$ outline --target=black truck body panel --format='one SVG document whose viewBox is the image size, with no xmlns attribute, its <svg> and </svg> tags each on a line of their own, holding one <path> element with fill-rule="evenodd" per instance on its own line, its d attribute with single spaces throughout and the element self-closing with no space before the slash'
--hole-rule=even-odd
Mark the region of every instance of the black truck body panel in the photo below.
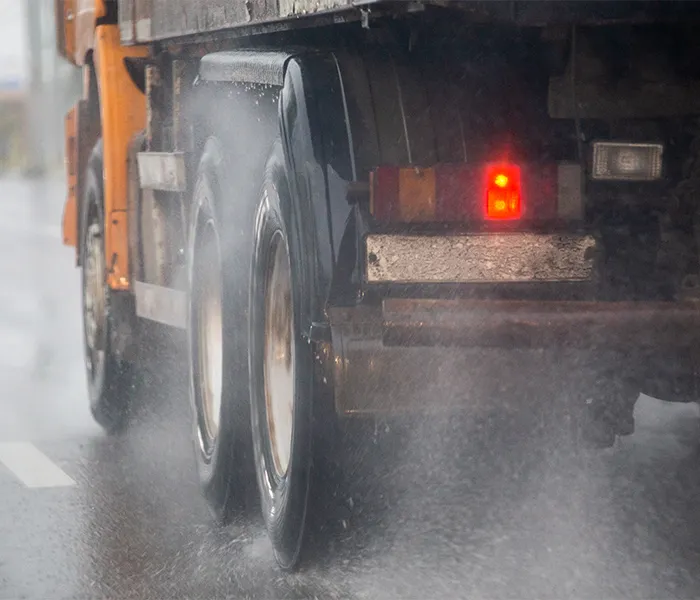
<svg viewBox="0 0 700 600">
<path fill-rule="evenodd" d="M 337 117 L 343 114 L 345 101 L 337 63 L 333 54 L 310 51 L 268 51 L 247 50 L 212 53 L 204 56 L 199 65 L 199 80 L 202 85 L 220 87 L 219 95 L 225 99 L 227 86 L 234 86 L 238 89 L 272 88 L 278 90 L 278 120 L 289 180 L 289 201 L 295 208 L 290 211 L 290 218 L 304 217 L 294 228 L 302 233 L 302 253 L 315 258 L 307 263 L 312 271 L 303 274 L 310 293 L 306 295 L 307 306 L 303 306 L 304 329 L 308 331 L 312 323 L 324 319 L 323 310 L 330 291 L 340 246 L 352 207 L 347 200 L 349 185 L 353 178 L 352 156 L 346 119 Z M 224 99 L 221 106 L 228 105 Z M 286 197 L 288 191 L 280 193 Z"/>
</svg>

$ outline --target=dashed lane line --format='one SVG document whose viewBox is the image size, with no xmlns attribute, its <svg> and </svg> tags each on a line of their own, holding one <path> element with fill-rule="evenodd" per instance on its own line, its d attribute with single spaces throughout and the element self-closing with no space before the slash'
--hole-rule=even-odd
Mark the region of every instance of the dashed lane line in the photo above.
<svg viewBox="0 0 700 600">
<path fill-rule="evenodd" d="M 66 487 L 75 485 L 75 481 L 32 444 L 27 442 L 1 442 L 0 447 L 0 462 L 19 479 L 27 488 L 41 488 Z"/>
</svg>

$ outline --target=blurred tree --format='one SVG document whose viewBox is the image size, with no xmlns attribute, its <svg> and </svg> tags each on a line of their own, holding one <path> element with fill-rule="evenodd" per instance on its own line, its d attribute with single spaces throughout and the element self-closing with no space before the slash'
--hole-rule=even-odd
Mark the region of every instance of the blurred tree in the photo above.
<svg viewBox="0 0 700 600">
<path fill-rule="evenodd" d="M 49 0 L 0 0 L 0 111 L 0 171 L 20 168 L 30 175 L 39 176 L 61 167 L 63 156 L 63 116 L 79 95 L 81 87 L 80 71 L 60 58 L 56 50 L 54 3 Z"/>
<path fill-rule="evenodd" d="M 28 123 L 28 153 L 25 170 L 26 174 L 33 176 L 41 176 L 46 172 L 47 164 L 47 155 L 45 144 L 48 140 L 46 134 L 46 122 L 47 108 L 52 105 L 46 99 L 43 71 L 43 62 L 42 9 L 47 3 L 40 0 L 26 0 L 26 28 L 29 52 Z"/>
</svg>

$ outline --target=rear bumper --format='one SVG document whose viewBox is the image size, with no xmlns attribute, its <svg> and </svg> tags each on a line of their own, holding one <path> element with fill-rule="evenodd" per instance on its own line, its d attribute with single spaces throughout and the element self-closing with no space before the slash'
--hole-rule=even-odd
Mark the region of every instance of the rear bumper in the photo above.
<svg viewBox="0 0 700 600">
<path fill-rule="evenodd" d="M 547 348 L 558 346 L 585 348 L 651 348 L 692 346 L 700 340 L 700 305 L 663 302 L 648 303 L 642 302 L 575 302 L 420 300 L 389 299 L 384 301 L 382 311 L 383 342 L 388 345 L 437 345 L 483 347 L 511 347 Z"/>
<path fill-rule="evenodd" d="M 605 370 L 617 373 L 628 373 L 657 361 L 660 369 L 677 362 L 669 357 L 690 356 L 700 342 L 700 305 L 691 303 L 522 302 L 412 299 L 386 299 L 376 307 L 332 308 L 330 312 L 335 356 L 336 408 L 342 414 L 432 410 L 437 407 L 482 406 L 485 400 L 511 393 L 515 395 L 530 383 L 553 379 L 569 386 L 584 373 Z"/>
</svg>

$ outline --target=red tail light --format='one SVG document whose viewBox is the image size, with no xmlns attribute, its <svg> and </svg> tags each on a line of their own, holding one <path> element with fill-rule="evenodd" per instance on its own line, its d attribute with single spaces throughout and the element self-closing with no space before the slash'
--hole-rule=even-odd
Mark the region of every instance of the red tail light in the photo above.
<svg viewBox="0 0 700 600">
<path fill-rule="evenodd" d="M 379 166 L 371 173 L 370 188 L 370 211 L 377 221 L 388 223 L 477 223 L 485 221 L 536 220 L 546 221 L 557 217 L 558 170 L 557 163 L 516 165 L 511 163 L 488 163 L 474 164 L 454 163 L 425 168 L 392 166 Z"/>
<path fill-rule="evenodd" d="M 495 220 L 520 219 L 522 215 L 521 190 L 521 182 L 520 167 L 513 165 L 489 165 L 486 170 L 486 218 Z"/>
</svg>

